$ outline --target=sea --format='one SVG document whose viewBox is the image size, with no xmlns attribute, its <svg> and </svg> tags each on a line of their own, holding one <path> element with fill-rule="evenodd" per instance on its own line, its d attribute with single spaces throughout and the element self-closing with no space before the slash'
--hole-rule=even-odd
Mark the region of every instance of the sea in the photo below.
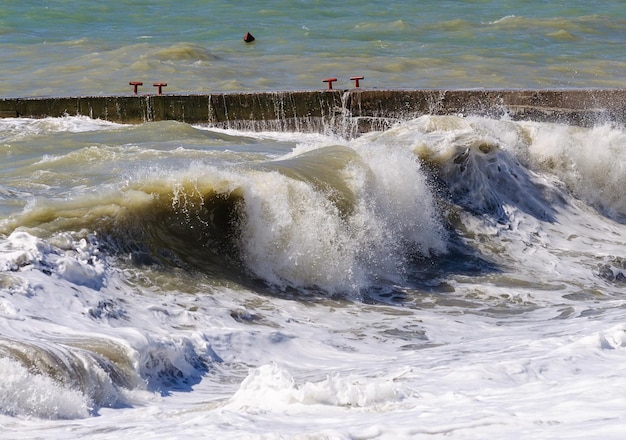
<svg viewBox="0 0 626 440">
<path fill-rule="evenodd" d="M 408 118 L 387 129 L 348 138 L 330 130 L 293 132 L 225 129 L 167 121 L 128 125 L 78 116 L 0 119 L 0 438 L 9 439 L 623 439 L 626 422 L 626 126 L 602 119 L 587 127 L 455 114 Z M 3 0 L 0 9 L 0 97 L 132 95 L 131 81 L 142 81 L 138 94 L 155 94 L 153 82 L 167 82 L 164 93 L 324 90 L 326 78 L 336 77 L 335 89 L 354 88 L 353 76 L 363 76 L 360 87 L 378 89 L 618 89 L 626 86 L 626 4 L 621 0 L 549 2 L 533 0 L 242 1 L 109 0 L 105 1 Z"/>
</svg>

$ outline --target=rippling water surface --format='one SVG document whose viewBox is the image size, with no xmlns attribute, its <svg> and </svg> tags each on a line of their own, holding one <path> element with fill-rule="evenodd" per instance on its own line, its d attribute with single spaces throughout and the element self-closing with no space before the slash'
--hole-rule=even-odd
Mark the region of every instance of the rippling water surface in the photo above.
<svg viewBox="0 0 626 440">
<path fill-rule="evenodd" d="M 453 115 L 423 117 L 353 139 L 307 133 L 243 132 L 164 121 L 129 126 L 84 118 L 0 119 L 0 426 L 5 438 L 386 438 L 622 438 L 626 349 L 626 199 L 624 195 L 626 134 L 623 126 L 599 123 L 590 128 Z M 364 5 L 357 2 L 206 2 L 111 1 L 106 4 L 8 1 L 0 18 L 1 96 L 130 94 L 129 80 L 168 81 L 167 92 L 317 89 L 326 76 L 337 76 L 344 88 L 352 74 L 364 74 L 367 87 L 619 87 L 623 86 L 625 13 L 620 2 L 569 2 L 564 6 L 532 1 L 404 2 Z M 257 37 L 253 44 L 241 41 L 246 31 Z"/>
<path fill-rule="evenodd" d="M 7 1 L 0 19 L 0 50 L 3 60 L 3 77 L 0 87 L 0 96 L 93 95 L 130 93 L 129 80 L 145 82 L 144 93 L 153 92 L 148 85 L 155 81 L 167 81 L 167 91 L 182 93 L 253 90 L 321 89 L 325 77 L 339 77 L 338 87 L 351 87 L 350 76 L 363 75 L 365 87 L 389 88 L 548 87 L 623 87 L 625 66 L 623 44 L 626 37 L 626 14 L 621 1 L 587 2 L 578 1 L 554 4 L 537 1 L 391 1 L 380 3 L 312 1 L 227 2 L 219 1 L 193 1 L 173 3 L 166 1 L 61 2 Z M 257 38 L 251 45 L 242 41 L 247 31 Z"/>
</svg>

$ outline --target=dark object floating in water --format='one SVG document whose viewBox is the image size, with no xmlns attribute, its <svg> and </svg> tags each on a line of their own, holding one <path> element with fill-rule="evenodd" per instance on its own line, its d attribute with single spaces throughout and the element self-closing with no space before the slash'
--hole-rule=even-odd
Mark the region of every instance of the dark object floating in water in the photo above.
<svg viewBox="0 0 626 440">
<path fill-rule="evenodd" d="M 254 41 L 255 39 L 255 37 L 251 34 L 248 31 L 244 36 L 243 38 L 244 42 L 249 43 Z"/>
</svg>

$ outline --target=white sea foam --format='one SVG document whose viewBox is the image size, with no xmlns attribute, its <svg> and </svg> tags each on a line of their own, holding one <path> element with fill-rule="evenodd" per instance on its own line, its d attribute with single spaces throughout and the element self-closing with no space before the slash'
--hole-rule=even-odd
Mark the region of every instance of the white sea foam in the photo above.
<svg viewBox="0 0 626 440">
<path fill-rule="evenodd" d="M 82 239 L 76 242 L 63 235 L 47 242 L 24 232 L 14 232 L 3 243 L 0 279 L 2 290 L 0 300 L 1 334 L 9 339 L 0 341 L 3 368 L 23 361 L 24 366 L 12 369 L 13 373 L 5 378 L 1 409 L 4 414 L 50 418 L 68 418 L 85 417 L 103 407 L 141 404 L 154 399 L 154 392 L 177 387 L 186 387 L 199 378 L 213 354 L 205 343 L 203 347 L 204 358 L 195 351 L 200 342 L 192 344 L 188 337 L 170 337 L 127 326 L 135 315 L 124 305 L 129 300 L 107 292 L 108 279 L 113 276 L 116 292 L 120 288 L 119 279 L 99 258 L 97 247 Z M 110 330 L 100 329 L 98 322 L 110 323 Z M 155 313 L 144 304 L 141 308 L 149 316 Z M 22 322 L 19 327 L 10 322 Z M 23 383 L 31 383 L 25 390 Z"/>
<path fill-rule="evenodd" d="M 226 407 L 230 409 L 282 411 L 292 405 L 326 405 L 352 407 L 367 407 L 402 399 L 402 393 L 392 379 L 380 379 L 349 377 L 341 377 L 337 375 L 330 375 L 323 381 L 298 384 L 290 373 L 276 364 L 260 366 L 251 371 L 241 384 L 240 387 L 230 400 Z"/>
<path fill-rule="evenodd" d="M 0 413 L 4 415 L 35 417 L 47 419 L 71 419 L 87 417 L 89 413 L 90 401 L 84 394 L 77 390 L 64 387 L 48 376 L 32 374 L 21 364 L 7 358 L 0 358 L 0 396 Z"/>
<path fill-rule="evenodd" d="M 9 142 L 21 140 L 35 136 L 40 136 L 49 135 L 55 133 L 70 132 L 77 133 L 119 128 L 124 125 L 107 121 L 93 119 L 86 116 L 65 116 L 67 117 L 55 118 L 49 117 L 40 119 L 20 118 L 0 118 L 0 141 L 5 142 Z"/>
<path fill-rule="evenodd" d="M 1 268 L 5 271 L 16 271 L 24 267 L 33 267 L 66 280 L 74 284 L 88 286 L 95 289 L 99 289 L 105 281 L 104 273 L 106 268 L 105 264 L 98 256 L 99 252 L 97 247 L 83 239 L 72 243 L 70 238 L 62 235 L 56 238 L 55 242 L 65 247 L 57 249 L 48 241 L 37 238 L 25 232 L 15 231 L 2 244 L 0 248 L 5 251 L 0 259 Z"/>
<path fill-rule="evenodd" d="M 510 21 L 516 18 L 516 16 L 514 15 L 507 15 L 497 20 L 487 23 L 492 25 L 495 24 L 500 24 L 504 22 Z"/>
<path fill-rule="evenodd" d="M 569 128 L 565 126 L 526 123 L 522 125 L 532 139 L 528 149 L 531 164 L 538 169 L 555 174 L 563 182 L 581 199 L 611 215 L 622 219 L 626 217 L 626 196 L 623 190 L 623 184 L 626 180 L 626 166 L 620 159 L 626 152 L 626 132 L 621 128 L 610 125 L 601 125 L 589 130 Z M 600 141 L 602 148 L 597 147 Z"/>
<path fill-rule="evenodd" d="M 127 206 L 150 212 L 151 202 L 176 192 L 178 207 L 191 208 L 191 196 L 208 188 L 239 192 L 255 207 L 246 226 L 251 241 L 259 237 L 258 274 L 292 288 L 309 283 L 344 283 L 354 268 L 388 276 L 399 262 L 409 269 L 408 280 L 396 277 L 392 296 L 374 282 L 367 296 L 299 296 L 264 286 L 256 291 L 230 280 L 217 282 L 205 274 L 181 268 L 128 262 L 126 256 L 109 253 L 97 234 L 50 228 L 18 228 L 0 239 L 0 333 L 4 342 L 0 358 L 0 419 L 5 437 L 90 438 L 111 439 L 126 436 L 253 438 L 564 438 L 575 437 L 621 439 L 626 345 L 623 298 L 626 236 L 623 222 L 590 209 L 570 173 L 579 173 L 577 162 L 592 160 L 618 174 L 620 169 L 603 157 L 562 158 L 563 167 L 539 156 L 551 133 L 562 130 L 560 139 L 585 143 L 601 131 L 619 153 L 620 128 L 581 129 L 475 118 L 428 117 L 345 143 L 359 158 L 340 172 L 357 199 L 352 221 L 361 221 L 350 231 L 337 206 L 307 182 L 257 165 L 221 167 L 191 159 L 194 165 L 166 164 L 125 177 L 116 194 L 128 192 Z M 369 266 L 362 250 L 381 259 L 404 240 L 437 250 L 417 261 L 392 259 Z M 483 185 L 452 202 L 444 190 L 470 174 Z M 89 189 L 76 188 L 69 212 L 56 205 L 58 215 L 99 205 Z M 546 218 L 525 200 L 517 204 L 513 188 L 521 189 L 552 210 Z M 500 208 L 497 219 L 475 199 L 488 189 Z M 486 178 L 499 166 L 525 175 L 513 181 Z M 316 151 L 316 140 L 310 139 L 282 159 L 296 160 L 300 154 Z M 415 284 L 424 259 L 435 274 Z M 42 371 L 43 360 L 61 359 L 54 374 Z M 5 347 L 27 351 L 36 369 Z M 308 262 L 301 273 L 288 266 L 289 259 Z M 431 173 L 444 169 L 438 188 L 431 187 Z M 370 232 L 385 225 L 399 235 Z M 478 259 L 487 263 L 464 270 L 466 262 Z M 462 261 L 446 261 L 447 253 L 458 252 Z M 337 142 L 323 137 L 317 145 L 321 148 Z M 587 179 L 596 187 L 604 187 L 601 179 Z M 82 377 L 72 385 L 63 377 Z M 26 205 L 25 212 L 43 205 Z"/>
<path fill-rule="evenodd" d="M 370 284 L 373 279 L 396 279 L 405 270 L 404 263 L 407 253 L 416 253 L 426 256 L 431 253 L 442 253 L 445 249 L 445 234 L 437 214 L 433 199 L 416 157 L 406 151 L 386 149 L 378 146 L 359 147 L 355 149 L 359 159 L 346 166 L 343 177 L 355 198 L 351 213 L 344 216 L 325 194 L 309 184 L 288 178 L 278 173 L 251 174 L 242 187 L 245 203 L 241 240 L 245 261 L 254 273 L 276 285 L 288 284 L 297 287 L 315 286 L 331 292 L 339 291 L 356 292 Z"/>
</svg>

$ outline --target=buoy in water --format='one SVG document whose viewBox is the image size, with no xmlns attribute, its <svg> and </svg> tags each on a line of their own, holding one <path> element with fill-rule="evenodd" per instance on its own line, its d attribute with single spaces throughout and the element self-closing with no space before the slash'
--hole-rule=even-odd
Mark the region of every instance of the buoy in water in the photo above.
<svg viewBox="0 0 626 440">
<path fill-rule="evenodd" d="M 253 42 L 255 39 L 255 37 L 251 34 L 248 31 L 244 36 L 243 38 L 244 42 L 249 43 Z"/>
</svg>

